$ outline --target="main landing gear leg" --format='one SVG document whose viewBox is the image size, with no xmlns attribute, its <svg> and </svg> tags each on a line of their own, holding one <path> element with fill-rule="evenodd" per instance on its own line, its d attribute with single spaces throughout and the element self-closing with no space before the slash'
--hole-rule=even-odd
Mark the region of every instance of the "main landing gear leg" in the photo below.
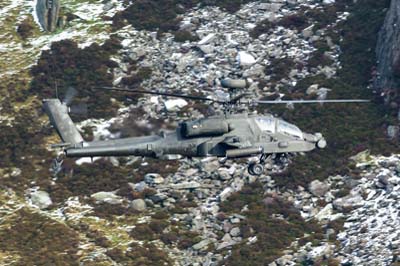
<svg viewBox="0 0 400 266">
<path fill-rule="evenodd" d="M 248 169 L 249 174 L 252 175 L 259 176 L 264 173 L 264 164 L 266 165 L 268 169 L 272 167 L 273 166 L 269 163 L 271 156 L 266 154 L 263 154 L 260 156 L 259 163 L 253 163 L 249 164 Z"/>
</svg>

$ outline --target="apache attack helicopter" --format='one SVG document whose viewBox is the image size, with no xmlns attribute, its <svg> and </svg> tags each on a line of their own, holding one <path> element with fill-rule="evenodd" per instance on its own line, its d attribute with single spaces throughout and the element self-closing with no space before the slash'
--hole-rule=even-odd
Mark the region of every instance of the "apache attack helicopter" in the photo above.
<svg viewBox="0 0 400 266">
<path fill-rule="evenodd" d="M 44 109 L 61 138 L 63 142 L 52 146 L 54 148 L 61 148 L 64 152 L 66 157 L 134 156 L 162 158 L 166 155 L 180 155 L 186 157 L 220 157 L 224 160 L 235 158 L 251 157 L 258 156 L 258 161 L 249 163 L 248 172 L 252 175 L 261 175 L 264 171 L 264 166 L 277 162 L 286 155 L 299 152 L 307 152 L 317 148 L 322 150 L 328 144 L 320 133 L 311 134 L 304 132 L 294 125 L 271 115 L 258 115 L 245 112 L 238 112 L 237 107 L 241 104 L 259 104 L 330 103 L 369 102 L 365 100 L 296 100 L 266 101 L 260 100 L 242 101 L 248 94 L 233 95 L 234 90 L 243 89 L 248 85 L 246 80 L 233 80 L 229 79 L 221 81 L 221 85 L 230 91 L 230 100 L 225 101 L 191 95 L 187 95 L 140 90 L 132 90 L 120 88 L 101 88 L 104 89 L 128 93 L 150 94 L 223 104 L 224 112 L 220 114 L 199 119 L 181 122 L 174 132 L 162 132 L 158 135 L 86 142 L 78 131 L 69 115 L 68 101 L 62 101 L 57 98 L 43 100 Z"/>
</svg>

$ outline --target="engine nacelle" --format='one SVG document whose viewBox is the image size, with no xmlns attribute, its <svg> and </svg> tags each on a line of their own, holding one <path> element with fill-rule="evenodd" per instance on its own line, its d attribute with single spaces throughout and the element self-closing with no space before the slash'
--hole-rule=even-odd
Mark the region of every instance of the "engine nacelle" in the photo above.
<svg viewBox="0 0 400 266">
<path fill-rule="evenodd" d="M 182 136 L 186 137 L 213 136 L 220 135 L 230 132 L 229 125 L 226 120 L 222 119 L 200 119 L 202 120 L 197 120 L 189 122 L 186 122 L 182 123 L 181 128 Z"/>
</svg>

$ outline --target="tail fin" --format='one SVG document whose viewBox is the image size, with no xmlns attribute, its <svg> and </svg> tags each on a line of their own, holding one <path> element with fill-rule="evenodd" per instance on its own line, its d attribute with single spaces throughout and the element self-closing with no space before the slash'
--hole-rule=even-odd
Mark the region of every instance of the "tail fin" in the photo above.
<svg viewBox="0 0 400 266">
<path fill-rule="evenodd" d="M 58 99 L 47 99 L 43 101 L 43 107 L 45 111 L 49 117 L 51 123 L 55 128 L 60 136 L 63 142 L 70 145 L 81 143 L 84 141 L 70 117 L 68 113 L 68 109 L 67 105 L 63 103 Z"/>
</svg>

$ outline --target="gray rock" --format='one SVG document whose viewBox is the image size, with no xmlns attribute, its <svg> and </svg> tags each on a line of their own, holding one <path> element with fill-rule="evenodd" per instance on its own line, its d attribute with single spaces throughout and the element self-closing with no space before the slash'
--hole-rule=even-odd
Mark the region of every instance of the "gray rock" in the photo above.
<svg viewBox="0 0 400 266">
<path fill-rule="evenodd" d="M 398 139 L 399 137 L 400 128 L 399 126 L 395 126 L 391 125 L 387 127 L 387 134 L 390 139 Z"/>
<path fill-rule="evenodd" d="M 265 67 L 259 64 L 256 64 L 249 69 L 248 69 L 243 72 L 243 77 L 246 78 L 262 77 L 265 76 L 265 71 L 264 73 Z"/>
<path fill-rule="evenodd" d="M 230 222 L 226 221 L 224 221 L 223 225 L 223 229 L 225 233 L 231 232 L 229 231 L 231 230 L 233 226 Z"/>
<path fill-rule="evenodd" d="M 152 200 L 153 203 L 156 204 L 160 203 L 167 199 L 168 198 L 165 194 L 159 193 L 156 194 L 151 196 L 150 195 L 149 199 Z"/>
<path fill-rule="evenodd" d="M 145 175 L 144 180 L 147 184 L 160 184 L 164 183 L 164 178 L 160 175 L 156 173 L 149 173 Z"/>
<path fill-rule="evenodd" d="M 215 33 L 211 33 L 209 34 L 198 42 L 199 47 L 200 46 L 208 44 L 214 41 L 216 38 L 217 37 Z"/>
<path fill-rule="evenodd" d="M 147 184 L 143 181 L 142 182 L 134 184 L 132 183 L 128 183 L 128 184 L 131 188 L 132 189 L 139 192 L 143 192 L 146 188 L 148 188 Z"/>
<path fill-rule="evenodd" d="M 312 85 L 306 90 L 306 94 L 308 95 L 317 94 L 319 87 L 319 85 L 318 84 L 314 84 Z"/>
<path fill-rule="evenodd" d="M 315 180 L 310 183 L 308 188 L 309 190 L 314 196 L 321 197 L 323 196 L 329 191 L 330 187 L 329 185 L 325 183 L 318 180 Z"/>
<path fill-rule="evenodd" d="M 224 169 L 222 169 L 218 171 L 219 177 L 222 181 L 224 181 L 232 179 L 232 175 L 226 170 Z"/>
<path fill-rule="evenodd" d="M 236 217 L 231 218 L 230 220 L 232 224 L 236 224 L 240 223 L 240 218 Z"/>
<path fill-rule="evenodd" d="M 304 38 L 310 38 L 313 34 L 313 29 L 314 25 L 310 26 L 306 28 L 302 31 L 302 34 Z"/>
<path fill-rule="evenodd" d="M 20 175 L 21 175 L 22 171 L 22 170 L 18 168 L 14 168 L 11 174 L 11 177 L 16 177 Z"/>
<path fill-rule="evenodd" d="M 294 257 L 293 256 L 288 254 L 289 255 L 285 255 L 280 258 L 276 260 L 277 265 L 281 265 L 282 266 L 286 265 L 290 265 L 290 264 L 292 261 Z"/>
<path fill-rule="evenodd" d="M 227 233 L 227 235 L 226 233 L 222 239 L 222 243 L 221 243 L 217 246 L 217 250 L 220 250 L 225 248 L 236 244 L 236 241 L 233 240 L 229 233 Z"/>
<path fill-rule="evenodd" d="M 32 204 L 36 206 L 41 209 L 45 209 L 52 205 L 53 203 L 48 193 L 44 191 L 36 191 L 31 194 L 30 197 Z"/>
<path fill-rule="evenodd" d="M 108 11 L 109 11 L 114 8 L 116 4 L 114 2 L 110 1 L 111 2 L 107 2 L 103 7 L 103 11 L 107 12 Z"/>
<path fill-rule="evenodd" d="M 136 199 L 132 201 L 131 206 L 134 210 L 139 211 L 141 212 L 146 210 L 146 204 L 144 200 L 142 199 Z"/>
<path fill-rule="evenodd" d="M 380 175 L 379 174 L 378 179 L 375 183 L 375 186 L 378 188 L 386 188 L 389 184 L 389 179 L 390 177 L 386 175 Z"/>
<path fill-rule="evenodd" d="M 233 237 L 239 237 L 241 233 L 240 229 L 237 227 L 235 227 L 230 230 L 230 235 Z"/>
<path fill-rule="evenodd" d="M 200 250 L 204 249 L 210 244 L 210 240 L 208 239 L 204 239 L 206 240 L 203 240 L 192 246 L 193 249 L 196 250 Z"/>
<path fill-rule="evenodd" d="M 236 244 L 236 242 L 232 240 L 233 241 L 228 242 L 224 242 L 220 243 L 217 247 L 217 250 L 219 250 L 232 246 Z"/>
<path fill-rule="evenodd" d="M 342 198 L 339 198 L 333 201 L 333 206 L 337 209 L 342 210 L 345 208 L 347 208 L 360 206 L 364 205 L 362 196 L 357 193 L 353 194 L 351 192 L 351 194 Z"/>
<path fill-rule="evenodd" d="M 225 188 L 220 194 L 219 197 L 221 202 L 225 201 L 234 191 L 234 189 L 230 187 Z"/>
<path fill-rule="evenodd" d="M 197 182 L 193 181 L 191 182 L 187 182 L 175 184 L 170 185 L 170 187 L 177 190 L 192 189 L 200 188 L 201 186 L 201 184 Z"/>
<path fill-rule="evenodd" d="M 116 192 L 98 192 L 91 195 L 91 198 L 95 199 L 98 202 L 102 202 L 116 205 L 122 203 L 122 198 L 119 196 L 114 193 Z"/>
<path fill-rule="evenodd" d="M 242 51 L 238 53 L 237 59 L 239 63 L 242 67 L 247 67 L 252 65 L 256 63 L 257 62 L 255 58 L 250 53 L 243 51 Z"/>
<path fill-rule="evenodd" d="M 215 49 L 214 46 L 210 45 L 199 45 L 198 47 L 203 53 L 207 55 L 207 54 L 211 54 L 213 53 Z"/>
</svg>

